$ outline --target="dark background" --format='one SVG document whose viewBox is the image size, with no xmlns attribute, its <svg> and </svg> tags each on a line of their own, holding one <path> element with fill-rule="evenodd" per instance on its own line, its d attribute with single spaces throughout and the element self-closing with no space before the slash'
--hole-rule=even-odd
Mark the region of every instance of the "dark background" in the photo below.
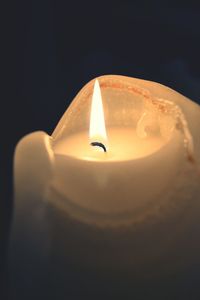
<svg viewBox="0 0 200 300">
<path fill-rule="evenodd" d="M 1 82 L 0 117 L 0 186 L 1 190 L 0 207 L 2 240 L 1 244 L 3 261 L 4 261 L 5 245 L 10 222 L 12 203 L 12 168 L 14 147 L 19 139 L 27 133 L 37 130 L 43 130 L 50 134 L 73 98 L 83 85 L 96 76 L 107 74 L 117 74 L 131 76 L 159 82 L 169 86 L 198 102 L 200 98 L 200 65 L 199 61 L 200 49 L 200 6 L 197 1 L 190 1 L 186 3 L 181 0 L 168 1 L 150 0 L 122 1 L 114 0 L 108 1 L 101 0 L 86 1 L 21 0 L 17 1 L 7 1 L 3 9 L 1 43 L 1 68 L 3 80 Z"/>
</svg>

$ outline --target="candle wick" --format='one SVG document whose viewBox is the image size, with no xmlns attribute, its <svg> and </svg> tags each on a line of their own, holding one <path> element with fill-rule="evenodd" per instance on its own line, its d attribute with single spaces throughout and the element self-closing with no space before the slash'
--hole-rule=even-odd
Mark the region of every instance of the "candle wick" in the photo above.
<svg viewBox="0 0 200 300">
<path fill-rule="evenodd" d="M 103 152 L 107 152 L 107 150 L 104 144 L 103 144 L 99 142 L 91 142 L 90 145 L 92 146 L 96 146 L 100 147 L 105 151 Z"/>
</svg>

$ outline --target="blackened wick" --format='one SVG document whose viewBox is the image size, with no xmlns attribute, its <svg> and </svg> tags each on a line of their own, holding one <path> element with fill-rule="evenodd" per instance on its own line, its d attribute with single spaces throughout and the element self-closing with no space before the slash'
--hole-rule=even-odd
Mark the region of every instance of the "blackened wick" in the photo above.
<svg viewBox="0 0 200 300">
<path fill-rule="evenodd" d="M 105 145 L 99 142 L 91 142 L 90 145 L 92 146 L 96 146 L 100 147 L 105 151 L 103 152 L 107 152 Z"/>
</svg>

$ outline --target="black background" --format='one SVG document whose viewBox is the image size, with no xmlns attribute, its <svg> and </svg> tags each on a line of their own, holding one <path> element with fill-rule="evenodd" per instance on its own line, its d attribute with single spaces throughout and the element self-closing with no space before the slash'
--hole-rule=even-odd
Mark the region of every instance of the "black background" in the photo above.
<svg viewBox="0 0 200 300">
<path fill-rule="evenodd" d="M 43 130 L 50 134 L 73 98 L 83 85 L 96 76 L 107 74 L 119 74 L 156 81 L 172 87 L 195 101 L 200 103 L 200 65 L 199 61 L 200 49 L 200 6 L 197 1 L 184 2 L 180 0 L 169 1 L 165 0 L 108 1 L 100 0 L 86 1 L 21 0 L 17 1 L 7 1 L 2 11 L 1 58 L 1 70 L 2 74 L 0 108 L 0 182 L 1 194 L 0 203 L 2 238 L 1 246 L 4 253 L 6 240 L 10 222 L 12 203 L 12 167 L 14 147 L 19 139 L 27 133 L 38 130 Z M 5 256 L 1 255 L 4 262 Z"/>
</svg>

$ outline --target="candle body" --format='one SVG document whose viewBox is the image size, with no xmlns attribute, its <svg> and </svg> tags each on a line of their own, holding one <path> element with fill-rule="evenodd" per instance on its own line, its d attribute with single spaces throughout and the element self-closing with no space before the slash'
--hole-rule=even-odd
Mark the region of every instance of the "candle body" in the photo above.
<svg viewBox="0 0 200 300">
<path fill-rule="evenodd" d="M 148 289 L 149 281 L 154 288 L 168 278 L 181 273 L 186 274 L 190 272 L 193 266 L 200 264 L 199 253 L 200 248 L 198 236 L 199 228 L 199 161 L 200 141 L 199 137 L 200 119 L 200 110 L 198 106 L 168 88 L 153 83 L 135 79 L 127 79 L 137 90 L 140 85 L 154 97 L 169 99 L 181 108 L 185 118 L 194 143 L 194 152 L 191 156 L 191 146 L 188 152 L 188 133 L 183 134 L 181 126 L 177 126 L 170 138 L 152 152 L 137 159 L 118 161 L 112 158 L 105 162 L 101 155 L 99 160 L 80 159 L 75 156 L 67 155 L 59 143 L 64 140 L 56 128 L 52 138 L 43 133 L 35 133 L 24 138 L 18 145 L 15 156 L 15 184 L 16 198 L 15 211 L 12 235 L 12 251 L 13 260 L 16 264 L 16 276 L 18 268 L 23 265 L 25 277 L 28 273 L 33 284 L 31 290 L 38 290 L 43 280 L 49 284 L 48 288 L 52 293 L 57 293 L 61 289 L 65 295 L 88 296 L 95 296 L 99 295 L 101 288 L 104 295 L 110 290 L 112 295 L 118 295 L 121 285 L 121 296 L 127 287 L 134 297 L 134 290 L 138 284 Z M 65 115 L 60 124 L 61 132 L 65 132 Z M 73 288 L 73 283 L 78 279 L 78 289 Z M 29 255 L 24 258 L 24 248 L 28 250 Z M 93 279 L 94 288 L 89 287 Z M 77 134 L 72 130 L 71 134 Z M 123 172 L 123 176 L 118 175 Z"/>
</svg>

